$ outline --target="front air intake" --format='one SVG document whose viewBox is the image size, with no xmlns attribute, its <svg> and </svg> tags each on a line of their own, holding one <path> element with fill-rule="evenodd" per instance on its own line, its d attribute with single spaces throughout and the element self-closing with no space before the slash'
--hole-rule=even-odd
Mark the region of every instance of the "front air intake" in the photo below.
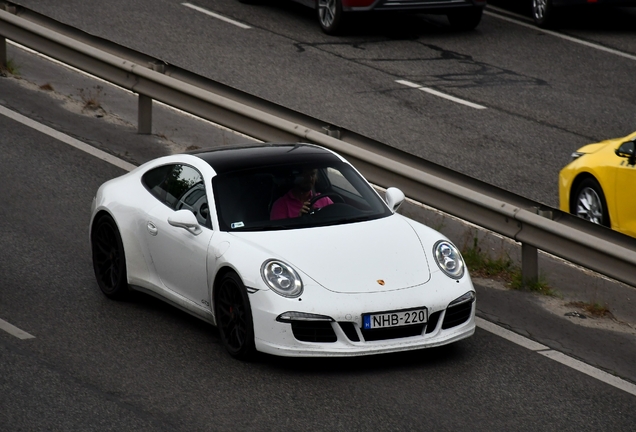
<svg viewBox="0 0 636 432">
<path fill-rule="evenodd" d="M 332 343 L 337 341 L 337 337 L 332 327 L 331 322 L 319 321 L 292 321 L 291 324 L 292 331 L 294 336 L 297 340 L 305 342 L 324 343 Z"/>
<path fill-rule="evenodd" d="M 462 324 L 469 320 L 470 318 L 474 301 L 471 301 L 460 304 L 456 306 L 452 306 L 446 309 L 446 313 L 442 325 L 442 329 L 448 329 Z"/>
</svg>

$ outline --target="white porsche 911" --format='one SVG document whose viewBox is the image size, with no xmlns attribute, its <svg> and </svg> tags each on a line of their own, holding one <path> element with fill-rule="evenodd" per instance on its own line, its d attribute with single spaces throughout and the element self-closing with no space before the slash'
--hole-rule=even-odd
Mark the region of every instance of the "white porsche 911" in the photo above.
<svg viewBox="0 0 636 432">
<path fill-rule="evenodd" d="M 90 230 L 93 265 L 98 285 L 107 297 L 123 298 L 132 290 L 146 292 L 217 326 L 224 346 L 233 357 L 246 359 L 257 351 L 284 356 L 348 356 L 403 351 L 443 345 L 471 336 L 475 330 L 475 291 L 459 251 L 447 238 L 430 228 L 396 213 L 405 196 L 397 188 L 388 188 L 385 201 L 345 159 L 330 150 L 311 144 L 259 144 L 239 147 L 225 147 L 163 157 L 147 163 L 122 176 L 102 184 L 93 200 Z"/>
</svg>

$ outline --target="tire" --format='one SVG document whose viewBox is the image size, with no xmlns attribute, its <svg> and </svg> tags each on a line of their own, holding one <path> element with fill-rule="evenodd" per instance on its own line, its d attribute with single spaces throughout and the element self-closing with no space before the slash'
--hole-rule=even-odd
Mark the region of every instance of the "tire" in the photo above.
<svg viewBox="0 0 636 432">
<path fill-rule="evenodd" d="M 345 26 L 345 14 L 342 9 L 342 4 L 341 0 L 316 0 L 316 8 L 318 20 L 323 32 L 329 35 L 336 35 L 341 34 Z"/>
<path fill-rule="evenodd" d="M 476 28 L 480 22 L 483 14 L 483 9 L 475 7 L 474 8 L 466 9 L 459 11 L 450 13 L 447 15 L 450 25 L 453 30 L 460 31 L 468 31 L 472 30 Z"/>
<path fill-rule="evenodd" d="M 570 211 L 573 214 L 591 222 L 611 228 L 611 225 L 606 200 L 602 189 L 599 183 L 593 178 L 585 178 L 578 186 L 571 200 Z"/>
<path fill-rule="evenodd" d="M 536 25 L 541 28 L 552 28 L 555 26 L 557 19 L 557 15 L 555 10 L 552 4 L 552 0 L 532 0 L 532 17 Z"/>
<path fill-rule="evenodd" d="M 95 223 L 91 232 L 91 241 L 93 268 L 98 285 L 103 293 L 110 298 L 122 300 L 129 296 L 130 292 L 127 281 L 127 274 L 125 254 L 122 239 L 116 224 L 110 215 L 102 215 Z"/>
<path fill-rule="evenodd" d="M 215 291 L 215 312 L 216 322 L 221 338 L 222 343 L 231 356 L 240 360 L 249 360 L 253 358 L 256 352 L 254 342 L 254 329 L 250 304 L 244 284 L 236 273 L 231 272 L 223 276 Z"/>
</svg>

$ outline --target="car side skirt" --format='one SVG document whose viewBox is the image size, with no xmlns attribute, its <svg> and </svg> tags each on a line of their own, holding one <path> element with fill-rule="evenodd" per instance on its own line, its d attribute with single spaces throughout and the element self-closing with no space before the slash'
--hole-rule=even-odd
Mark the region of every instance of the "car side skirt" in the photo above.
<svg viewBox="0 0 636 432">
<path fill-rule="evenodd" d="M 157 290 L 143 287 L 138 285 L 130 285 L 130 289 L 144 293 L 163 301 L 181 310 L 207 322 L 213 325 L 216 325 L 215 318 L 211 311 L 171 291 L 162 289 L 160 294 Z"/>
</svg>

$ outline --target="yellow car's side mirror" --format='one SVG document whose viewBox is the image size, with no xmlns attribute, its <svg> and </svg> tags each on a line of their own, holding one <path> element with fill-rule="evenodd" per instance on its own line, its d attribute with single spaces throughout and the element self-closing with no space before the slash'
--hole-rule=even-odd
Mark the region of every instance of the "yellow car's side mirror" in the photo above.
<svg viewBox="0 0 636 432">
<path fill-rule="evenodd" d="M 615 150 L 615 154 L 620 157 L 624 158 L 628 158 L 628 165 L 636 165 L 636 155 L 635 148 L 636 146 L 635 141 L 628 141 L 621 144 L 620 147 Z"/>
</svg>

